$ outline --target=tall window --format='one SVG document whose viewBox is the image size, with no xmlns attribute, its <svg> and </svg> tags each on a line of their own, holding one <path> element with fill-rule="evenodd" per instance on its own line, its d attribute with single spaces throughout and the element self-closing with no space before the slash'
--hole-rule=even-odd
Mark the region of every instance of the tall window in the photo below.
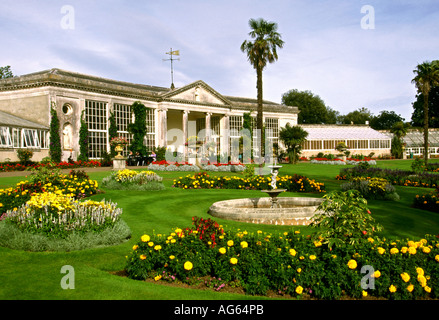
<svg viewBox="0 0 439 320">
<path fill-rule="evenodd" d="M 119 136 L 125 138 L 131 145 L 132 138 L 132 134 L 128 133 L 128 128 L 129 124 L 131 124 L 133 120 L 132 117 L 133 117 L 130 105 L 122 104 L 114 104 L 113 109 L 116 121 L 118 128 L 118 134 Z"/>
<path fill-rule="evenodd" d="M 266 130 L 267 134 L 266 138 L 272 140 L 272 142 L 273 144 L 278 143 L 279 139 L 279 126 L 278 119 L 276 118 L 266 118 L 265 123 Z"/>
<path fill-rule="evenodd" d="M 147 149 L 151 150 L 155 145 L 155 140 L 156 135 L 155 126 L 155 109 L 147 109 L 146 112 L 146 128 L 147 126 L 145 141 L 144 143 L 147 148 Z"/>
<path fill-rule="evenodd" d="M 88 128 L 89 134 L 89 158 L 95 159 L 98 158 L 102 158 L 102 151 L 108 152 L 107 148 L 108 142 L 108 134 L 107 121 L 108 117 L 107 112 L 107 103 L 95 101 L 87 100 L 85 102 L 85 117 Z"/>
</svg>

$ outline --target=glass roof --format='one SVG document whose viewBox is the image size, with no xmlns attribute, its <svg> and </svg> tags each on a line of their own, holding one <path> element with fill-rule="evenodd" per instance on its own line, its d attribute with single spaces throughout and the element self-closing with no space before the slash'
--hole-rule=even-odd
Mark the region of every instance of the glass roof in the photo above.
<svg viewBox="0 0 439 320">
<path fill-rule="evenodd" d="M 300 125 L 304 130 L 308 132 L 307 140 L 380 140 L 384 139 L 385 140 L 392 139 L 386 135 L 373 129 L 368 126 L 342 125 Z"/>
</svg>

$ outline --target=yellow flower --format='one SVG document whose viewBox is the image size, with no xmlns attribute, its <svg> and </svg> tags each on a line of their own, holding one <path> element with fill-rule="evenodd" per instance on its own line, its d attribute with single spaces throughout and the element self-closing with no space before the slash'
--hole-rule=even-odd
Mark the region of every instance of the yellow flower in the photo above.
<svg viewBox="0 0 439 320">
<path fill-rule="evenodd" d="M 436 255 L 435 258 L 436 261 L 439 262 L 439 255 Z"/>
<path fill-rule="evenodd" d="M 221 254 L 225 254 L 226 253 L 226 249 L 223 247 L 219 249 L 219 251 Z"/>
<path fill-rule="evenodd" d="M 424 270 L 422 268 L 418 267 L 417 266 L 416 271 L 418 274 L 418 275 L 422 275 L 423 277 L 424 273 Z"/>
<path fill-rule="evenodd" d="M 299 286 L 297 288 L 296 286 L 295 292 L 298 294 L 302 294 L 303 290 L 303 287 Z"/>
<path fill-rule="evenodd" d="M 402 279 L 404 282 L 408 282 L 410 279 L 410 275 L 407 273 L 405 272 L 400 275 Z"/>
<path fill-rule="evenodd" d="M 134 245 L 132 249 L 135 250 L 139 249 L 138 248 L 138 245 Z"/>
<path fill-rule="evenodd" d="M 156 245 L 154 248 L 154 250 L 158 251 L 161 250 L 161 246 L 160 245 Z"/>
<path fill-rule="evenodd" d="M 323 244 L 319 241 L 314 241 L 315 248 L 316 247 L 318 247 L 322 245 Z"/>
<path fill-rule="evenodd" d="M 362 296 L 365 297 L 367 297 L 368 293 L 367 292 L 363 290 L 362 292 Z"/>
<path fill-rule="evenodd" d="M 404 246 L 404 247 L 401 248 L 401 253 L 406 253 L 408 250 L 408 248 Z"/>
<path fill-rule="evenodd" d="M 392 284 L 389 288 L 389 290 L 392 294 L 393 293 L 397 291 L 397 288 L 393 285 Z"/>
<path fill-rule="evenodd" d="M 142 254 L 141 256 L 140 254 L 140 259 L 143 260 L 147 259 L 146 258 L 146 256 Z"/>
<path fill-rule="evenodd" d="M 422 275 L 418 275 L 417 279 L 421 286 L 424 287 L 426 286 L 427 279 Z"/>
<path fill-rule="evenodd" d="M 378 253 L 382 255 L 383 254 L 385 253 L 385 249 L 381 247 L 378 248 Z"/>
<path fill-rule="evenodd" d="M 193 267 L 193 266 L 192 262 L 188 261 L 187 260 L 184 264 L 184 269 L 188 271 L 190 271 Z"/>
<path fill-rule="evenodd" d="M 408 292 L 412 292 L 414 289 L 414 285 L 413 284 L 409 284 L 411 285 L 407 286 L 407 290 Z"/>
<path fill-rule="evenodd" d="M 242 241 L 240 244 L 242 248 L 247 248 L 248 247 L 248 243 L 246 241 Z"/>
<path fill-rule="evenodd" d="M 396 254 L 400 251 L 396 248 L 392 248 L 390 251 L 391 254 Z"/>
<path fill-rule="evenodd" d="M 357 267 L 357 263 L 356 261 L 351 259 L 352 260 L 349 260 L 348 264 L 347 264 L 350 269 L 356 269 Z"/>
<path fill-rule="evenodd" d="M 175 257 L 176 256 L 172 255 L 170 256 L 169 257 L 170 261 L 171 260 L 175 259 Z"/>
<path fill-rule="evenodd" d="M 431 249 L 428 247 L 423 247 L 423 249 L 422 249 L 424 253 L 428 253 L 426 254 L 430 253 Z"/>
<path fill-rule="evenodd" d="M 230 247 L 234 245 L 234 244 L 233 240 L 229 240 L 228 242 L 227 240 L 227 245 Z"/>
<path fill-rule="evenodd" d="M 299 273 L 301 273 L 302 269 L 300 268 L 299 267 L 296 271 Z"/>
<path fill-rule="evenodd" d="M 237 265 L 238 260 L 236 258 L 232 257 L 230 260 L 230 263 L 235 265 L 236 263 Z"/>
<path fill-rule="evenodd" d="M 376 270 L 373 275 L 374 278 L 379 278 L 381 276 L 381 272 L 378 270 Z"/>
<path fill-rule="evenodd" d="M 149 243 L 148 241 L 148 246 L 153 247 L 154 245 L 154 244 L 151 240 Z"/>
<path fill-rule="evenodd" d="M 290 255 L 294 256 L 298 253 L 293 249 L 290 249 L 289 251 Z"/>
<path fill-rule="evenodd" d="M 425 286 L 424 289 L 427 293 L 430 293 L 431 292 L 431 288 L 427 286 Z"/>
<path fill-rule="evenodd" d="M 154 280 L 157 281 L 161 279 L 163 277 L 160 275 L 156 275 L 158 276 L 154 277 Z"/>
<path fill-rule="evenodd" d="M 148 235 L 144 235 L 141 237 L 141 241 L 144 242 L 149 242 L 150 240 L 150 236 Z"/>
<path fill-rule="evenodd" d="M 310 255 L 309 258 L 311 260 L 315 260 L 316 258 L 316 256 L 314 255 Z"/>
</svg>

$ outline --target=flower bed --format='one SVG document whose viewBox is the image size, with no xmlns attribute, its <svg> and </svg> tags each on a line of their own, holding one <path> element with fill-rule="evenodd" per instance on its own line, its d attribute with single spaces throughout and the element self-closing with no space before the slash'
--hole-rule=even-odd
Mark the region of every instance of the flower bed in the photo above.
<svg viewBox="0 0 439 320">
<path fill-rule="evenodd" d="M 51 192 L 70 196 L 74 198 L 82 198 L 90 196 L 99 192 L 98 186 L 98 182 L 94 180 L 90 180 L 87 174 L 73 170 L 68 174 L 55 174 L 46 179 L 36 178 L 29 181 L 28 180 L 19 182 L 16 186 L 4 189 L 0 189 L 0 214 L 4 213 L 8 210 L 14 210 L 25 203 L 30 200 L 31 196 L 37 193 Z"/>
<path fill-rule="evenodd" d="M 37 193 L 31 196 L 30 200 L 18 208 L 8 211 L 6 215 L 6 223 L 11 223 L 15 225 L 22 231 L 33 233 L 41 233 L 46 236 L 58 238 L 65 238 L 73 232 L 82 233 L 93 231 L 94 232 L 100 232 L 115 225 L 115 223 L 119 220 L 122 210 L 113 203 L 104 201 L 100 202 L 90 200 L 82 201 L 76 200 L 71 196 L 66 195 L 59 193 L 46 192 L 42 193 Z"/>
<path fill-rule="evenodd" d="M 40 168 L 43 167 L 53 167 L 61 169 L 71 169 L 83 167 L 100 167 L 101 163 L 97 161 L 76 161 L 72 163 L 68 162 L 63 162 L 55 164 L 51 163 L 34 163 L 25 165 L 18 163 L 4 163 L 0 164 L 0 172 L 4 172 L 21 171 Z"/>
<path fill-rule="evenodd" d="M 270 290 L 282 295 L 288 294 L 299 298 L 304 296 L 321 299 L 338 299 L 344 296 L 359 298 L 369 296 L 399 299 L 439 298 L 439 242 L 435 236 L 428 236 L 417 242 L 406 240 L 389 241 L 376 238 L 365 238 L 355 245 L 336 246 L 331 249 L 321 241 L 302 235 L 297 231 L 270 234 L 259 231 L 255 233 L 244 231 L 224 230 L 221 226 L 209 221 L 209 232 L 203 232 L 203 222 L 198 220 L 197 227 L 183 229 L 177 228 L 169 234 L 143 235 L 133 247 L 132 251 L 128 256 L 125 270 L 130 278 L 139 280 L 152 279 L 156 281 L 177 281 L 190 284 L 205 283 L 206 287 L 211 287 L 214 280 L 217 289 L 233 286 L 239 286 L 248 294 L 267 294 Z M 368 284 L 373 286 L 365 286 L 364 279 Z M 215 234 L 215 242 L 211 239 Z"/>
<path fill-rule="evenodd" d="M 173 185 L 175 187 L 187 189 L 209 189 L 213 188 L 220 189 L 233 189 L 256 190 L 262 190 L 271 189 L 271 176 L 253 176 L 248 178 L 233 176 L 223 176 L 225 177 L 212 176 L 203 171 L 194 175 L 188 175 L 174 180 Z M 277 176 L 277 187 L 280 189 L 285 189 L 292 192 L 324 192 L 325 188 L 324 184 L 300 175 L 288 176 Z"/>
<path fill-rule="evenodd" d="M 164 189 L 162 182 L 163 179 L 154 172 L 152 171 L 138 171 L 126 169 L 114 172 L 109 176 L 103 178 L 102 182 L 102 186 L 109 189 L 124 190 L 159 190 Z"/>
<path fill-rule="evenodd" d="M 360 167 L 353 167 L 349 168 L 344 168 L 340 170 L 340 174 L 336 178 L 339 180 L 351 180 L 356 177 L 379 178 L 386 179 L 394 185 L 408 186 L 421 187 L 434 188 L 439 185 L 439 174 L 435 173 L 426 172 L 414 173 L 414 171 L 385 169 L 373 167 L 366 168 Z"/>
<path fill-rule="evenodd" d="M 399 200 L 399 196 L 396 192 L 394 186 L 385 179 L 381 178 L 375 178 L 355 177 L 350 181 L 341 185 L 341 189 L 345 191 L 348 190 L 358 190 L 363 197 L 367 199 L 374 199 L 395 200 Z"/>
</svg>

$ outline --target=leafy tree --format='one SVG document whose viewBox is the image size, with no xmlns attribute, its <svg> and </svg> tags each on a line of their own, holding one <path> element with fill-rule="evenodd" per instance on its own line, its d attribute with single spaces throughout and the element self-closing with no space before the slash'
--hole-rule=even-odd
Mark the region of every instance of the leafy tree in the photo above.
<svg viewBox="0 0 439 320">
<path fill-rule="evenodd" d="M 257 75 L 257 102 L 258 106 L 257 111 L 257 127 L 262 133 L 263 127 L 263 88 L 262 73 L 267 64 L 275 62 L 278 58 L 277 49 L 283 47 L 284 42 L 281 38 L 281 36 L 277 31 L 278 25 L 273 22 L 268 22 L 262 19 L 249 19 L 249 25 L 251 29 L 249 35 L 253 40 L 246 40 L 242 43 L 241 48 L 242 52 L 245 52 L 250 63 L 256 71 Z M 261 138 L 261 145 L 259 146 L 261 153 L 261 159 L 263 155 L 262 151 L 264 146 L 264 142 Z"/>
<path fill-rule="evenodd" d="M 371 111 L 366 108 L 363 107 L 351 112 L 344 116 L 342 116 L 342 123 L 347 124 L 352 124 L 350 123 L 357 124 L 365 124 L 367 120 L 368 121 L 370 122 L 373 116 L 371 112 Z"/>
<path fill-rule="evenodd" d="M 432 87 L 439 85 L 439 60 L 434 60 L 436 61 L 430 62 L 426 61 L 421 64 L 417 65 L 416 69 L 414 70 L 415 76 L 412 80 L 412 83 L 414 83 L 418 91 L 418 93 L 422 93 L 424 98 L 423 110 L 424 112 L 424 161 L 427 166 L 428 160 L 428 126 L 429 122 L 428 109 L 428 100 L 430 91 Z"/>
<path fill-rule="evenodd" d="M 428 124 L 429 128 L 439 128 L 439 85 L 431 88 L 428 99 Z M 422 127 L 424 122 L 424 95 L 421 93 L 416 95 L 416 100 L 413 104 L 413 111 L 411 119 L 411 125 L 415 127 Z"/>
<path fill-rule="evenodd" d="M 381 111 L 379 115 L 374 117 L 370 120 L 370 127 L 376 130 L 388 130 L 392 128 L 394 124 L 405 121 L 403 120 L 405 119 L 400 116 L 402 115 L 398 115 L 393 111 L 389 111 L 383 110 L 385 111 Z"/>
<path fill-rule="evenodd" d="M 137 152 L 142 155 L 145 155 L 147 151 L 144 143 L 144 139 L 147 133 L 146 128 L 146 122 L 147 108 L 142 103 L 138 102 L 134 102 L 131 108 L 133 111 L 135 118 L 135 122 L 128 126 L 128 131 L 133 135 L 133 139 L 131 144 L 129 150 L 136 154 Z"/>
<path fill-rule="evenodd" d="M 290 163 L 296 163 L 299 155 L 301 151 L 302 145 L 305 141 L 309 133 L 299 126 L 292 126 L 287 123 L 286 128 L 281 128 L 279 134 L 279 138 L 284 144 L 287 150 L 288 155 Z"/>
<path fill-rule="evenodd" d="M 298 123 L 303 124 L 318 124 L 329 123 L 333 121 L 329 116 L 327 107 L 326 107 L 324 102 L 318 95 L 314 95 L 311 91 L 301 91 L 294 89 L 287 92 L 282 95 L 282 104 L 289 106 L 295 106 L 299 108 L 300 112 L 298 116 Z"/>
<path fill-rule="evenodd" d="M 57 163 L 61 163 L 62 152 L 61 148 L 60 127 L 59 119 L 57 114 L 56 107 L 55 103 L 53 103 L 51 107 L 51 111 L 50 134 L 50 142 L 49 153 L 51 158 L 53 162 Z"/>
<path fill-rule="evenodd" d="M 83 161 L 88 161 L 89 159 L 89 135 L 87 123 L 85 122 L 84 115 L 84 110 L 81 115 L 81 123 L 79 135 L 79 141 L 80 153 L 78 157 L 78 160 Z"/>
<path fill-rule="evenodd" d="M 10 66 L 6 66 L 4 67 L 0 67 L 0 79 L 4 79 L 13 77 L 13 72 L 12 74 L 11 68 Z"/>
</svg>

